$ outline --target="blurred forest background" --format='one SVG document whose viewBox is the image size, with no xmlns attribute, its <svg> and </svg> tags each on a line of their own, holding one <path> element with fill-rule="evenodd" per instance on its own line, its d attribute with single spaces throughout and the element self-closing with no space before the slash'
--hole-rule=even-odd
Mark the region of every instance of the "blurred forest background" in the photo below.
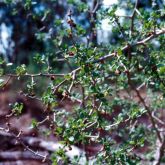
<svg viewBox="0 0 165 165">
<path fill-rule="evenodd" d="M 26 1 L 15 0 L 15 1 L 10 0 L 0 1 L 0 44 L 0 50 L 1 56 L 5 57 L 5 60 L 8 61 L 13 62 L 13 64 L 30 64 L 31 58 L 35 56 L 36 53 L 40 53 L 44 55 L 55 56 L 59 56 L 58 52 L 59 50 L 58 46 L 64 41 L 68 45 L 70 41 L 67 37 L 67 33 L 65 27 L 69 25 L 67 25 L 67 14 L 70 10 L 74 11 L 73 18 L 77 25 L 77 28 L 82 36 L 81 39 L 82 41 L 87 42 L 85 37 L 90 36 L 90 32 L 91 28 L 90 21 L 91 17 L 89 12 L 91 7 L 96 5 L 97 1 L 75 0 L 69 0 L 31 1 L 32 0 Z M 121 36 L 116 29 L 116 34 L 114 28 L 116 25 L 112 23 L 109 19 L 104 18 L 103 11 L 108 10 L 112 4 L 120 5 L 116 13 L 119 16 L 130 15 L 132 11 L 131 9 L 134 5 L 134 1 L 126 0 L 122 1 L 112 0 L 114 1 L 104 0 L 99 6 L 100 9 L 98 14 L 102 19 L 97 22 L 96 35 L 93 39 L 94 44 L 95 43 L 101 44 L 116 45 Z M 153 1 L 149 0 L 139 1 L 138 7 L 145 13 L 146 19 L 152 11 L 152 6 L 154 6 L 154 9 L 163 9 L 164 7 L 163 0 L 157 0 Z M 128 26 L 124 19 L 121 16 L 120 20 L 123 26 Z M 58 68 L 57 64 L 50 60 L 52 63 L 52 65 Z M 53 53 L 52 48 L 54 51 Z"/>
</svg>

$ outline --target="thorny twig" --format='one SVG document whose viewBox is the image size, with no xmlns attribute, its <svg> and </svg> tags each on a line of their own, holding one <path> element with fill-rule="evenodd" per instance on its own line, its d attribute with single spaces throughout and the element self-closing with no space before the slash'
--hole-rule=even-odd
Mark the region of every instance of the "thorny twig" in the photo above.
<svg viewBox="0 0 165 165">
<path fill-rule="evenodd" d="M 18 135 L 16 135 L 12 132 L 9 130 L 11 130 L 11 126 L 10 123 L 7 123 L 7 128 L 6 129 L 2 127 L 0 127 L 0 130 L 4 132 L 9 133 L 10 131 L 10 134 L 9 135 L 13 137 L 13 139 L 14 137 L 16 141 L 20 141 L 19 142 L 24 148 L 24 149 L 29 151 L 35 155 L 39 156 L 40 157 L 41 157 L 43 162 L 48 161 L 47 154 L 45 155 L 40 154 L 38 151 L 35 151 L 28 146 L 22 141 L 21 137 L 22 131 L 19 132 Z"/>
<path fill-rule="evenodd" d="M 160 140 L 161 143 L 162 139 L 160 135 L 160 133 L 157 128 L 157 126 L 153 117 L 152 118 L 152 113 L 150 108 L 149 107 L 146 103 L 142 96 L 141 95 L 139 91 L 138 89 L 137 91 L 137 88 L 133 86 L 131 79 L 130 73 L 129 70 L 127 70 L 126 75 L 127 75 L 128 83 L 132 90 L 135 91 L 136 94 L 142 104 L 147 111 L 147 113 L 149 117 L 153 127 L 155 130 L 159 140 Z"/>
<path fill-rule="evenodd" d="M 155 112 L 153 110 L 152 115 L 152 117 L 159 123 L 164 126 L 165 126 L 165 122 L 164 122 L 156 116 L 155 117 Z"/>
<path fill-rule="evenodd" d="M 157 125 L 154 119 L 156 118 L 153 115 L 150 108 L 149 107 L 146 103 L 145 101 L 138 90 L 133 86 L 130 78 L 129 71 L 127 71 L 128 84 L 129 84 L 131 88 L 135 91 L 140 101 L 147 111 L 147 113 L 149 117 L 153 127 L 155 129 L 157 136 L 158 140 L 157 144 L 158 142 L 157 150 L 156 148 L 155 160 L 154 165 L 160 165 L 160 162 L 162 157 L 164 153 L 165 140 L 164 137 L 157 127 Z M 157 121 L 161 122 L 158 119 L 157 117 L 156 120 Z"/>
<path fill-rule="evenodd" d="M 121 47 L 121 51 L 124 51 L 131 47 L 140 46 L 138 45 L 143 45 L 149 41 L 155 38 L 160 35 L 165 34 L 165 28 L 164 28 L 160 30 L 157 30 L 155 34 L 151 34 L 150 36 L 146 38 L 131 45 L 126 44 L 128 45 L 125 45 L 122 49 Z M 103 56 L 98 59 L 93 61 L 92 63 L 94 63 L 101 62 L 105 60 L 116 56 L 116 52 L 112 52 L 114 53 L 111 53 L 107 55 Z"/>
</svg>

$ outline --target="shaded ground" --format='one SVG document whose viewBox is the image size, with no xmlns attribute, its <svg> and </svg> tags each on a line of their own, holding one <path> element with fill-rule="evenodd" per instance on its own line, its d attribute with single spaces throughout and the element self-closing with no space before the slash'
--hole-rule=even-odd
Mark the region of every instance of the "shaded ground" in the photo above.
<svg viewBox="0 0 165 165">
<path fill-rule="evenodd" d="M 0 165 L 24 165 L 28 164 L 33 165 L 44 164 L 42 165 L 50 164 L 50 162 L 44 162 L 44 157 L 37 156 L 36 152 L 44 156 L 48 155 L 53 152 L 54 148 L 52 148 L 48 142 L 53 142 L 58 145 L 59 137 L 56 137 L 52 132 L 47 136 L 47 132 L 51 129 L 53 130 L 50 120 L 44 120 L 48 116 L 53 119 L 53 115 L 46 111 L 44 106 L 41 102 L 36 99 L 31 98 L 19 93 L 15 94 L 8 88 L 5 90 L 0 90 L 0 127 L 5 129 L 5 131 L 0 130 Z M 22 115 L 18 117 L 11 115 L 11 109 L 8 103 L 13 103 L 15 102 L 19 102 L 23 103 L 24 107 Z M 96 154 L 102 147 L 101 145 L 95 144 L 91 142 L 91 145 L 86 146 L 82 149 L 85 149 L 87 156 L 92 156 Z M 109 121 L 113 121 L 113 117 L 119 114 L 122 107 L 116 106 L 113 114 L 100 114 L 104 119 Z M 73 103 L 70 100 L 66 99 L 59 104 L 57 108 L 63 108 L 67 110 L 67 111 L 71 111 Z M 109 133 L 101 129 L 100 131 L 101 136 L 109 135 L 119 143 L 121 143 L 124 137 L 119 137 L 117 133 Z M 139 148 L 135 148 L 134 152 L 138 154 L 143 160 L 143 153 L 151 151 L 150 150 L 147 142 L 143 147 Z M 144 115 L 139 118 L 140 119 L 136 122 L 143 123 L 147 126 L 151 125 L 147 117 L 148 116 Z M 39 129 L 35 129 L 31 127 L 32 119 L 36 119 L 40 124 Z M 120 96 L 125 99 L 130 97 L 127 92 L 121 90 Z M 124 128 L 127 122 L 120 124 L 119 129 Z M 131 94 L 137 102 L 138 100 L 134 93 Z M 161 119 L 163 120 L 165 115 L 161 111 Z M 142 94 L 145 98 L 145 91 L 144 88 Z M 29 148 L 32 149 L 32 153 L 28 151 Z M 81 148 L 85 146 L 79 146 Z"/>
</svg>

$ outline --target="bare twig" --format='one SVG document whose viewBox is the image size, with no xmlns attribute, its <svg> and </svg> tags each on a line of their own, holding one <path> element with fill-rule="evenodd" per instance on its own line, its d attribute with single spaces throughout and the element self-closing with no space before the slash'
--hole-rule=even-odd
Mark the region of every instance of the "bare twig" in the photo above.
<svg viewBox="0 0 165 165">
<path fill-rule="evenodd" d="M 73 71 L 72 72 L 72 81 L 70 86 L 68 90 L 69 93 L 71 93 L 71 91 L 74 85 L 74 82 L 76 78 L 76 72 L 78 71 L 75 70 Z"/>
<path fill-rule="evenodd" d="M 153 165 L 160 165 L 161 161 L 162 156 L 163 158 L 165 146 L 165 141 L 163 132 L 161 132 L 161 134 L 162 142 L 158 141 L 157 140 L 156 146 L 157 144 L 156 148 L 155 157 L 154 155 L 155 161 L 154 159 Z"/>
<path fill-rule="evenodd" d="M 81 86 L 82 92 L 82 107 L 85 108 L 85 90 L 83 86 Z"/>
<path fill-rule="evenodd" d="M 23 160 L 34 160 L 41 161 L 44 159 L 39 156 L 34 154 L 33 154 L 29 151 L 3 151 L 1 152 L 0 153 L 0 160 L 8 161 Z M 42 151 L 38 152 L 41 153 L 43 155 L 46 153 Z"/>
<path fill-rule="evenodd" d="M 100 2 L 99 1 L 101 0 L 93 0 L 92 5 L 92 9 L 90 11 L 90 25 L 91 37 L 90 35 L 91 39 L 90 37 L 92 43 L 95 45 L 97 44 L 97 40 L 96 27 L 96 11 L 98 10 Z"/>
<path fill-rule="evenodd" d="M 97 2 L 95 6 L 93 6 L 92 14 L 93 12 L 93 14 L 96 13 L 97 10 L 100 4 L 100 1 L 99 3 L 100 0 L 97 0 Z M 93 2 L 93 4 L 94 4 L 94 3 Z"/>
<path fill-rule="evenodd" d="M 8 84 L 12 77 L 10 76 L 9 76 L 5 83 L 0 87 L 3 89 L 8 85 Z"/>
<path fill-rule="evenodd" d="M 155 116 L 154 112 L 155 114 L 154 110 L 152 113 L 152 117 L 159 123 L 164 126 L 165 126 L 165 122 L 164 122 L 156 116 Z"/>
<path fill-rule="evenodd" d="M 43 73 L 31 74 L 27 73 L 25 74 L 20 76 L 26 77 L 49 77 L 53 76 L 58 77 L 63 77 L 66 75 L 64 74 L 54 74 L 46 73 L 48 74 Z M 6 76 L 13 77 L 17 77 L 15 78 L 20 77 L 19 75 L 13 74 L 6 74 Z"/>
<path fill-rule="evenodd" d="M 63 85 L 67 80 L 66 79 L 64 80 L 56 86 L 54 88 L 53 92 L 54 94 L 58 91 L 59 87 Z"/>
<path fill-rule="evenodd" d="M 119 125 L 120 124 L 128 122 L 131 118 L 130 117 L 120 122 L 113 123 L 113 124 L 106 126 L 106 129 L 112 129 L 114 127 Z"/>
<path fill-rule="evenodd" d="M 131 22 L 130 33 L 131 37 L 134 30 L 134 20 L 137 8 L 138 4 L 138 1 L 140 0 L 136 0 L 135 6 L 131 17 Z"/>
</svg>

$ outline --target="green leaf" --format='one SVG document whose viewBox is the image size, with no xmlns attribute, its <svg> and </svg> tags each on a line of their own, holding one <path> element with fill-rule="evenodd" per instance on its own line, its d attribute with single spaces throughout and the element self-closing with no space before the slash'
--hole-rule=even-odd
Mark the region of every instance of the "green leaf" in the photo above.
<svg viewBox="0 0 165 165">
<path fill-rule="evenodd" d="M 18 76 L 20 76 L 25 74 L 26 72 L 26 68 L 25 64 L 21 64 L 23 65 L 17 67 L 16 70 L 17 77 Z"/>
<path fill-rule="evenodd" d="M 0 87 L 2 87 L 4 82 L 4 80 L 2 79 L 0 79 Z"/>
<path fill-rule="evenodd" d="M 74 137 L 72 135 L 70 138 L 69 136 L 69 141 L 72 142 L 74 141 Z"/>
<path fill-rule="evenodd" d="M 163 66 L 159 68 L 159 73 L 160 75 L 164 75 L 165 73 L 165 66 Z"/>
<path fill-rule="evenodd" d="M 0 75 L 1 77 L 4 73 L 4 69 L 0 68 Z"/>
<path fill-rule="evenodd" d="M 118 49 L 117 52 L 120 57 L 122 54 L 122 50 L 120 49 Z"/>
<path fill-rule="evenodd" d="M 20 103 L 16 102 L 16 104 L 15 102 L 13 106 L 12 104 L 12 110 L 16 116 L 20 115 L 22 113 L 23 107 L 23 103 Z"/>
<path fill-rule="evenodd" d="M 37 123 L 36 119 L 32 119 L 32 120 L 31 124 L 32 128 L 37 128 L 38 127 L 38 123 Z"/>
</svg>

